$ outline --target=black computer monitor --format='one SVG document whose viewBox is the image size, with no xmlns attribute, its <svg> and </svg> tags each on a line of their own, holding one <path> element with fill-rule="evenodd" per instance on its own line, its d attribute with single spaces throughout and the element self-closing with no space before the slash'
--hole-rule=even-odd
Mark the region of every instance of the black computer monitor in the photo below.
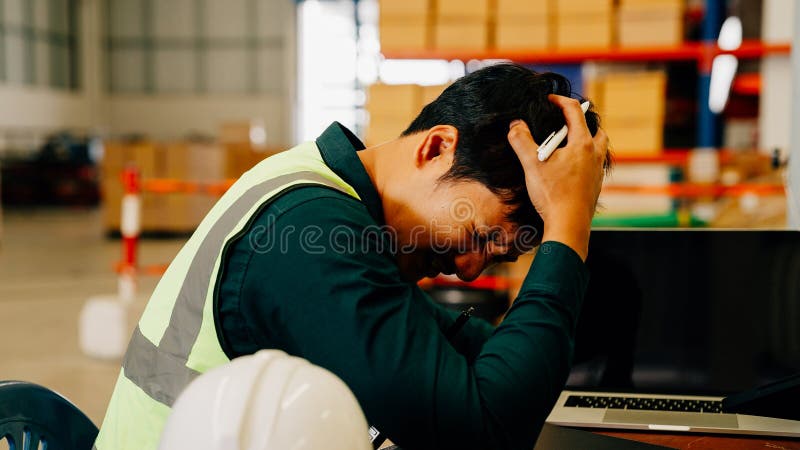
<svg viewBox="0 0 800 450">
<path fill-rule="evenodd" d="M 771 230 L 597 230 L 592 232 L 588 262 L 591 278 L 577 328 L 574 364 L 566 386 L 573 389 L 589 388 L 603 390 L 723 395 L 744 390 L 800 372 L 800 232 Z"/>
</svg>

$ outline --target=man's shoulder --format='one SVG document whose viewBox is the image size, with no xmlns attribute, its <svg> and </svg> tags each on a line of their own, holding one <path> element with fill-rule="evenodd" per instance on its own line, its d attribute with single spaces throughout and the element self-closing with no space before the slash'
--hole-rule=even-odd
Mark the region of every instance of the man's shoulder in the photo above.
<svg viewBox="0 0 800 450">
<path fill-rule="evenodd" d="M 291 189 L 281 194 L 272 201 L 262 212 L 259 219 L 286 222 L 300 221 L 306 223 L 316 222 L 340 218 L 349 222 L 354 220 L 372 222 L 366 207 L 361 201 L 347 194 L 332 188 L 321 185 L 311 185 Z"/>
</svg>

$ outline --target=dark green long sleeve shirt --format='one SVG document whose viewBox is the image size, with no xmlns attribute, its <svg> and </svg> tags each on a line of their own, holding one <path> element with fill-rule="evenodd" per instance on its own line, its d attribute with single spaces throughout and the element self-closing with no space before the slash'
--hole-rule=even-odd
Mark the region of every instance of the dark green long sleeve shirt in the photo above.
<svg viewBox="0 0 800 450">
<path fill-rule="evenodd" d="M 541 246 L 517 299 L 503 322 L 495 329 L 480 320 L 470 320 L 451 343 L 443 333 L 455 321 L 455 314 L 432 302 L 417 286 L 403 281 L 384 235 L 371 231 L 384 224 L 380 200 L 355 152 L 364 146 L 343 127 L 334 123 L 317 141 L 326 164 L 356 189 L 362 201 L 324 187 L 303 187 L 281 195 L 257 216 L 247 232 L 225 255 L 222 283 L 216 300 L 217 328 L 225 352 L 231 358 L 267 348 L 280 349 L 337 373 L 354 392 L 369 422 L 404 449 L 532 449 L 538 432 L 563 386 L 570 364 L 575 324 L 589 274 L 576 252 L 558 242 L 546 242 Z"/>
</svg>

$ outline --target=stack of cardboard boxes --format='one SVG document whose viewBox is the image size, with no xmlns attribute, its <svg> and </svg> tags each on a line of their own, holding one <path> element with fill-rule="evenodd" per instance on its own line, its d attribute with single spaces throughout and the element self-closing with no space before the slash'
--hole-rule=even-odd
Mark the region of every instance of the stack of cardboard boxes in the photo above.
<svg viewBox="0 0 800 450">
<path fill-rule="evenodd" d="M 161 176 L 163 171 L 163 155 L 161 149 L 153 142 L 137 142 L 133 143 L 119 142 L 106 142 L 104 146 L 104 152 L 101 164 L 101 191 L 104 213 L 104 227 L 107 232 L 115 232 L 120 230 L 121 201 L 124 191 L 121 176 L 123 170 L 128 166 L 135 166 L 138 170 L 141 178 L 150 178 Z M 141 193 L 141 227 L 143 231 L 153 231 L 159 228 L 166 208 L 163 204 L 163 198 L 151 193 Z"/>
<path fill-rule="evenodd" d="M 133 165 L 138 169 L 142 180 L 158 178 L 185 181 L 208 182 L 224 180 L 225 155 L 221 146 L 209 143 L 176 143 L 162 144 L 151 142 L 128 143 L 122 142 L 106 142 L 102 165 L 102 179 L 101 183 L 104 209 L 104 224 L 107 232 L 119 231 L 121 199 L 125 191 L 120 179 L 120 174 L 126 166 Z M 141 232 L 190 232 L 195 228 L 218 198 L 204 193 L 155 193 L 146 191 L 141 193 Z"/>
<path fill-rule="evenodd" d="M 163 179 L 201 183 L 220 183 L 237 178 L 244 172 L 273 152 L 259 152 L 244 144 L 208 142 L 186 142 L 158 143 L 149 141 L 137 142 L 110 142 L 105 143 L 104 156 L 101 165 L 101 185 L 104 213 L 104 229 L 111 234 L 119 231 L 121 201 L 124 191 L 120 176 L 125 167 L 132 165 L 138 169 L 142 180 Z M 215 195 L 206 191 L 157 193 L 142 191 L 141 196 L 141 230 L 146 233 L 184 233 L 193 231 L 219 198 Z"/>
<path fill-rule="evenodd" d="M 602 125 L 610 137 L 612 150 L 619 155 L 658 155 L 663 149 L 663 133 L 666 97 L 666 74 L 662 71 L 645 71 L 643 72 L 614 72 L 601 75 L 587 83 L 586 91 L 588 96 L 594 103 L 602 118 Z"/>
<path fill-rule="evenodd" d="M 395 51 L 427 49 L 431 48 L 433 11 L 432 0 L 381 0 L 379 21 L 381 50 L 386 51 Z"/>
<path fill-rule="evenodd" d="M 555 47 L 565 49 L 580 49 L 584 48 L 595 49 L 610 48 L 613 40 L 613 22 L 614 12 L 612 0 L 555 0 Z"/>
<path fill-rule="evenodd" d="M 435 99 L 443 91 L 446 86 L 442 85 L 430 86 L 408 85 L 396 85 L 374 84 L 368 88 L 366 109 L 369 115 L 369 123 L 365 136 L 365 145 L 376 145 L 396 138 L 407 128 L 423 107 Z"/>
<path fill-rule="evenodd" d="M 657 155 L 662 152 L 666 91 L 666 74 L 661 71 L 640 71 L 634 72 L 607 73 L 595 79 L 589 96 L 595 104 L 601 116 L 601 125 L 608 135 L 611 148 L 615 156 L 640 156 Z M 600 216 L 660 215 L 671 213 L 675 207 L 673 198 L 667 194 L 642 194 L 635 192 L 621 192 L 612 190 L 614 185 L 633 186 L 667 186 L 673 181 L 673 172 L 669 164 L 618 164 L 604 182 L 605 188 L 600 197 Z"/>
<path fill-rule="evenodd" d="M 551 35 L 552 11 L 551 0 L 496 0 L 495 31 L 494 47 L 499 50 L 515 51 L 534 50 L 540 50 L 548 48 L 552 39 Z"/>
<path fill-rule="evenodd" d="M 222 182 L 225 178 L 225 150 L 215 143 L 193 143 L 179 142 L 162 145 L 164 161 L 163 173 L 166 177 L 184 181 L 201 182 Z M 163 201 L 166 210 L 161 218 L 160 226 L 163 231 L 184 232 L 193 231 L 217 201 L 217 196 L 202 192 L 177 192 L 173 193 L 161 194 L 159 199 Z"/>
<path fill-rule="evenodd" d="M 481 51 L 486 50 L 489 46 L 490 5 L 489 0 L 437 0 L 436 17 L 434 28 L 434 47 L 438 50 L 452 50 Z"/>
<path fill-rule="evenodd" d="M 540 51 L 547 48 L 564 49 L 608 49 L 615 45 L 622 47 L 667 46 L 680 45 L 683 41 L 684 0 L 621 0 L 617 9 L 613 0 L 380 0 L 380 22 L 381 48 L 383 52 L 428 50 L 461 51 L 482 51 L 490 49 L 505 51 Z"/>
<path fill-rule="evenodd" d="M 396 138 L 412 121 L 419 109 L 420 97 L 419 86 L 410 84 L 398 85 L 373 84 L 368 88 L 366 109 L 369 115 L 369 123 L 365 136 L 365 144 L 374 145 Z"/>
<path fill-rule="evenodd" d="M 235 179 L 264 159 L 286 148 L 280 147 L 267 147 L 266 142 L 266 131 L 264 125 L 259 121 L 239 121 L 222 123 L 218 132 L 218 143 L 224 147 L 225 154 L 224 169 L 225 177 L 229 179 Z"/>
<path fill-rule="evenodd" d="M 621 47 L 669 46 L 679 45 L 683 42 L 684 4 L 683 0 L 621 0 L 618 11 L 618 42 Z"/>
</svg>

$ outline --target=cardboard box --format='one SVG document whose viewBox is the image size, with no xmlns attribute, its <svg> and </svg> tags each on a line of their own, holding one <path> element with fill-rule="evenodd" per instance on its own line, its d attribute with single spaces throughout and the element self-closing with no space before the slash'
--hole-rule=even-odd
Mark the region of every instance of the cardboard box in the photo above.
<svg viewBox="0 0 800 450">
<path fill-rule="evenodd" d="M 223 145 L 213 142 L 179 142 L 160 144 L 146 142 L 132 144 L 111 142 L 106 144 L 106 152 L 102 164 L 101 190 L 103 197 L 103 220 L 106 231 L 119 232 L 121 201 L 125 190 L 118 177 L 121 171 L 128 163 L 137 165 L 144 180 L 158 178 L 213 183 L 223 182 L 229 178 L 236 178 L 266 157 L 284 149 L 263 149 L 254 147 L 249 143 L 229 144 Z M 183 233 L 193 231 L 220 197 L 217 193 L 197 192 L 154 193 L 141 192 L 141 232 L 156 232 Z M 228 151 L 228 146 L 241 149 L 233 159 Z"/>
<path fill-rule="evenodd" d="M 254 166 L 266 158 L 285 150 L 285 148 L 278 148 L 256 149 L 246 144 L 227 144 L 225 147 L 225 166 L 224 177 L 229 180 L 232 179 L 237 179 Z"/>
<path fill-rule="evenodd" d="M 192 143 L 187 144 L 189 160 L 187 166 L 189 170 L 189 179 L 206 182 L 219 182 L 225 180 L 226 158 L 226 153 L 224 147 L 216 143 Z"/>
<path fill-rule="evenodd" d="M 413 18 L 405 17 L 381 17 L 379 28 L 379 33 L 381 52 L 423 50 L 431 48 L 432 32 L 430 24 L 430 20 L 424 17 Z"/>
<path fill-rule="evenodd" d="M 581 93 L 583 97 L 591 101 L 595 111 L 602 115 L 603 111 L 603 101 L 602 97 L 603 91 L 603 85 L 602 78 L 597 76 L 585 76 L 583 79 L 583 92 Z"/>
<path fill-rule="evenodd" d="M 673 182 L 673 168 L 670 164 L 664 163 L 628 163 L 617 165 L 604 179 L 603 186 L 640 186 L 667 185 Z"/>
<path fill-rule="evenodd" d="M 104 171 L 101 181 L 101 198 L 103 214 L 103 226 L 106 232 L 118 232 L 120 228 L 121 216 L 121 202 L 123 191 L 121 184 L 116 177 L 111 176 Z"/>
<path fill-rule="evenodd" d="M 619 0 L 619 6 L 622 7 L 634 5 L 651 6 L 668 6 L 677 7 L 682 9 L 685 8 L 686 0 Z"/>
<path fill-rule="evenodd" d="M 490 0 L 437 0 L 436 15 L 439 20 L 443 18 L 467 18 L 473 20 L 488 20 L 490 17 Z"/>
<path fill-rule="evenodd" d="M 633 155 L 637 156 L 648 155 L 659 155 L 663 148 L 663 119 L 658 117 L 647 118 L 621 117 L 608 115 L 602 118 L 601 124 L 608 135 L 611 149 L 616 155 Z"/>
<path fill-rule="evenodd" d="M 179 142 L 165 145 L 165 167 L 168 178 L 203 183 L 216 183 L 224 181 L 226 168 L 226 154 L 223 146 L 215 143 Z M 164 206 L 164 211 L 161 226 L 163 230 L 174 232 L 189 232 L 195 229 L 218 199 L 216 194 L 205 192 L 176 192 L 162 195 Z"/>
<path fill-rule="evenodd" d="M 611 14 L 613 9 L 613 0 L 555 0 L 555 4 L 553 6 L 555 14 L 562 15 L 602 14 Z"/>
<path fill-rule="evenodd" d="M 432 12 L 433 7 L 430 0 L 379 0 L 379 14 L 382 16 L 424 16 Z"/>
<path fill-rule="evenodd" d="M 604 75 L 601 98 L 602 114 L 606 116 L 625 117 L 643 117 L 648 118 L 663 117 L 665 113 L 666 89 L 666 74 L 661 71 L 651 71 L 649 72 L 619 73 L 612 73 Z"/>
<path fill-rule="evenodd" d="M 214 143 L 197 143 L 179 142 L 165 146 L 166 172 L 168 178 L 202 182 L 216 182 L 224 179 L 226 166 L 224 146 Z"/>
<path fill-rule="evenodd" d="M 434 48 L 438 50 L 471 51 L 484 51 L 488 48 L 489 38 L 489 31 L 488 22 L 484 21 L 452 20 L 439 20 L 435 27 L 434 36 Z"/>
<path fill-rule="evenodd" d="M 550 25 L 545 16 L 504 17 L 498 17 L 496 23 L 494 45 L 497 50 L 540 50 L 550 47 L 551 42 L 550 35 Z"/>
<path fill-rule="evenodd" d="M 245 171 L 265 157 L 266 152 L 257 150 L 247 143 L 221 145 L 213 142 L 180 142 L 164 144 L 148 143 L 106 143 L 101 184 L 104 210 L 103 216 L 105 229 L 112 232 L 119 231 L 121 200 L 125 190 L 119 180 L 120 171 L 130 162 L 139 168 L 143 179 L 161 178 L 212 183 L 223 182 L 227 177 L 231 164 L 227 150 L 228 146 L 247 149 L 247 157 L 236 160 L 242 165 L 235 170 Z M 183 233 L 193 231 L 220 197 L 214 193 L 197 192 L 153 193 L 141 192 L 141 228 L 143 232 L 174 232 Z"/>
<path fill-rule="evenodd" d="M 131 146 L 120 142 L 110 141 L 103 142 L 103 157 L 100 165 L 103 170 L 103 177 L 107 177 L 111 174 L 106 173 L 106 169 L 118 171 L 128 162 L 132 161 L 132 153 L 130 152 Z"/>
<path fill-rule="evenodd" d="M 374 84 L 369 86 L 367 93 L 367 98 L 366 109 L 370 116 L 392 117 L 402 120 L 407 120 L 416 116 L 419 110 L 420 98 L 421 93 L 418 85 L 407 84 L 401 85 Z"/>
<path fill-rule="evenodd" d="M 195 230 L 218 200 L 217 196 L 210 195 L 202 193 L 173 193 L 169 194 L 165 194 L 163 199 L 166 205 L 161 223 L 162 230 L 171 232 L 182 233 L 191 232 Z"/>
<path fill-rule="evenodd" d="M 225 177 L 228 179 L 237 179 L 250 168 L 249 164 L 251 157 L 251 147 L 247 145 L 235 144 L 228 144 L 225 146 L 226 150 L 226 160 Z"/>
<path fill-rule="evenodd" d="M 417 111 L 421 111 L 423 107 L 432 102 L 450 85 L 448 84 L 444 85 L 420 86 L 420 104 Z"/>
<path fill-rule="evenodd" d="M 666 46 L 676 46 L 683 43 L 683 10 L 680 4 L 669 5 L 657 4 L 632 4 L 620 7 L 618 13 L 618 42 L 621 47 Z"/>
<path fill-rule="evenodd" d="M 168 209 L 168 205 L 163 194 L 147 193 L 143 193 L 141 205 L 141 226 L 142 232 L 156 232 L 173 231 L 164 225 Z"/>
<path fill-rule="evenodd" d="M 365 145 L 372 146 L 396 139 L 409 126 L 410 121 L 403 121 L 394 117 L 371 116 L 365 135 Z"/>
<path fill-rule="evenodd" d="M 607 49 L 612 46 L 613 38 L 612 15 L 610 11 L 606 13 L 568 14 L 560 14 L 556 16 L 555 44 L 556 48 L 565 49 Z"/>
<path fill-rule="evenodd" d="M 498 19 L 503 18 L 517 18 L 525 16 L 537 16 L 550 17 L 555 11 L 554 4 L 554 0 L 496 0 L 496 16 Z"/>
<path fill-rule="evenodd" d="M 164 177 L 164 152 L 162 147 L 154 143 L 145 141 L 132 143 L 108 141 L 104 145 L 104 154 L 101 166 L 101 189 L 103 205 L 103 217 L 105 230 L 109 232 L 118 232 L 120 225 L 121 203 L 124 193 L 124 187 L 121 180 L 121 173 L 125 167 L 132 165 L 138 168 L 141 180 Z M 159 229 L 163 208 L 163 203 L 158 194 L 147 192 L 141 192 L 141 229 L 146 232 Z"/>
<path fill-rule="evenodd" d="M 131 146 L 120 142 L 108 141 L 104 143 L 104 151 L 101 163 L 100 179 L 101 201 L 103 212 L 103 223 L 104 229 L 108 232 L 119 231 L 120 224 L 121 200 L 123 193 L 123 188 L 120 177 L 120 174 L 124 166 L 133 160 Z"/>
<path fill-rule="evenodd" d="M 655 215 L 668 214 L 674 210 L 674 199 L 669 195 L 643 195 L 635 193 L 623 193 L 610 191 L 601 191 L 598 201 L 599 206 L 597 216 L 602 217 L 648 215 Z"/>
<path fill-rule="evenodd" d="M 251 125 L 251 121 L 243 121 L 239 122 L 232 122 L 224 123 L 220 125 L 218 138 L 220 143 L 241 143 L 245 142 L 249 143 L 251 139 L 250 137 Z"/>
</svg>

